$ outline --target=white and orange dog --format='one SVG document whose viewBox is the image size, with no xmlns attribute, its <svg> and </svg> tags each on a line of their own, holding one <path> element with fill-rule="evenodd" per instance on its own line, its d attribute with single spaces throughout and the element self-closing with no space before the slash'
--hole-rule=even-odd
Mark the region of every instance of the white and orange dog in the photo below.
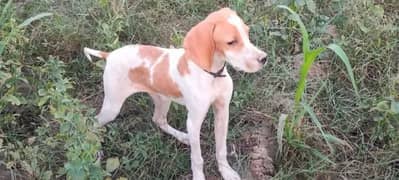
<svg viewBox="0 0 399 180">
<path fill-rule="evenodd" d="M 106 59 L 106 64 L 103 76 L 105 97 L 101 111 L 97 116 L 99 124 L 103 125 L 113 120 L 118 114 L 122 105 L 127 97 L 138 92 L 147 92 L 153 99 L 155 106 L 153 121 L 165 132 L 177 138 L 181 142 L 190 146 L 191 150 L 191 165 L 194 180 L 204 180 L 203 165 L 203 159 L 201 155 L 200 140 L 200 132 L 201 126 L 210 106 L 212 106 L 215 116 L 215 127 L 216 155 L 219 171 L 225 180 L 237 180 L 241 177 L 232 169 L 227 160 L 226 138 L 228 129 L 229 113 L 229 106 L 233 89 L 233 82 L 225 67 L 226 61 L 236 69 L 248 72 L 255 72 L 261 69 L 265 63 L 267 54 L 256 47 L 249 41 L 249 28 L 235 12 L 228 8 L 224 8 L 210 14 L 207 18 L 196 25 L 188 32 L 184 40 L 184 49 L 168 49 L 159 47 L 143 45 L 128 45 L 108 53 L 84 47 L 84 54 L 91 60 L 90 55 Z M 167 115 L 171 100 L 186 106 L 188 112 L 186 124 L 187 133 L 177 130 L 169 125 L 167 121 Z"/>
</svg>

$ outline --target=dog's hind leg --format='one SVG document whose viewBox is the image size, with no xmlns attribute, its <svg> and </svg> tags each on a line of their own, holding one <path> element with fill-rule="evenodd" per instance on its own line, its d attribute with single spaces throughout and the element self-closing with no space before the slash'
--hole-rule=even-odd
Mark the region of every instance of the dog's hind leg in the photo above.
<svg viewBox="0 0 399 180">
<path fill-rule="evenodd" d="M 165 132 L 173 136 L 183 143 L 189 145 L 189 141 L 187 133 L 185 133 L 174 128 L 169 125 L 167 121 L 167 115 L 171 102 L 171 100 L 165 98 L 159 95 L 151 94 L 150 95 L 153 100 L 155 106 L 154 109 L 153 122 L 154 122 Z"/>
<path fill-rule="evenodd" d="M 103 79 L 104 83 L 104 98 L 102 107 L 100 113 L 96 117 L 100 126 L 102 126 L 111 121 L 115 119 L 115 118 L 119 113 L 122 106 L 125 100 L 131 95 L 139 91 L 132 86 L 129 81 L 125 79 L 121 79 L 117 76 L 111 76 L 106 69 L 104 73 Z"/>
</svg>

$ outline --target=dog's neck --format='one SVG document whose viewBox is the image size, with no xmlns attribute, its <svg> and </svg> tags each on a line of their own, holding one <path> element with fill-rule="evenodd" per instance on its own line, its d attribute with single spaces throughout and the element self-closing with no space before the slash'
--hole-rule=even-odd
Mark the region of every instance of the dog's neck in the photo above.
<svg viewBox="0 0 399 180">
<path fill-rule="evenodd" d="M 211 66 L 211 71 L 204 69 L 203 70 L 215 78 L 225 77 L 226 76 L 225 71 L 226 62 L 225 59 L 220 56 L 221 55 L 214 54 L 213 59 Z"/>
<path fill-rule="evenodd" d="M 205 66 L 197 59 L 196 59 L 189 54 L 184 48 L 183 58 L 183 61 L 191 60 L 196 66 L 200 68 L 206 73 L 207 73 L 215 78 L 225 77 L 226 76 L 225 71 L 226 62 L 225 58 L 221 55 L 216 53 L 214 54 L 212 59 L 210 64 L 210 69 L 209 66 Z"/>
<path fill-rule="evenodd" d="M 211 71 L 214 72 L 218 71 L 224 67 L 225 65 L 225 57 L 224 59 L 221 55 L 217 54 L 214 54 L 213 60 L 211 68 Z"/>
</svg>

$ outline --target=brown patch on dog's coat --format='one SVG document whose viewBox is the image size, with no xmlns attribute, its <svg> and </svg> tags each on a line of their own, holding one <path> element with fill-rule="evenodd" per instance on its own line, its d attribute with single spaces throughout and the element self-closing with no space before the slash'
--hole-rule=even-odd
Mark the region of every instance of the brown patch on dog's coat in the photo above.
<svg viewBox="0 0 399 180">
<path fill-rule="evenodd" d="M 130 69 L 128 74 L 129 78 L 132 82 L 135 87 L 141 91 L 155 93 L 156 91 L 151 88 L 150 81 L 150 74 L 149 69 L 143 66 L 141 66 L 131 69 Z"/>
<path fill-rule="evenodd" d="M 153 88 L 160 92 L 158 93 L 163 93 L 169 96 L 176 97 L 181 97 L 182 95 L 177 85 L 172 79 L 169 74 L 169 55 L 165 55 L 159 64 L 157 64 L 155 68 L 154 66 L 153 81 Z"/>
<path fill-rule="evenodd" d="M 138 53 L 141 58 L 150 60 L 153 64 L 163 53 L 163 50 L 158 47 L 146 45 L 140 45 L 138 48 Z"/>
<path fill-rule="evenodd" d="M 184 54 L 179 60 L 178 65 L 178 70 L 180 74 L 181 75 L 183 76 L 190 73 L 188 66 L 188 60 L 185 56 Z"/>
<path fill-rule="evenodd" d="M 153 74 L 150 74 L 150 70 L 143 66 L 131 69 L 129 72 L 129 78 L 132 82 L 135 87 L 142 91 L 150 93 L 156 93 L 165 95 L 171 97 L 181 97 L 182 95 L 176 83 L 174 82 L 169 74 L 169 56 L 166 54 L 154 68 Z M 152 76 L 152 82 L 150 81 Z"/>
</svg>

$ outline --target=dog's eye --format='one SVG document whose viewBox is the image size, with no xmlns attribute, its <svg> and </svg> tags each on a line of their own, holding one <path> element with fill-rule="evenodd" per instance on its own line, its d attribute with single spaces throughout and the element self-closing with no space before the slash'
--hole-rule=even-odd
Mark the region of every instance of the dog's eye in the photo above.
<svg viewBox="0 0 399 180">
<path fill-rule="evenodd" d="M 226 43 L 231 46 L 232 45 L 234 45 L 238 42 L 236 40 L 232 40 L 234 41 L 230 41 Z"/>
</svg>

